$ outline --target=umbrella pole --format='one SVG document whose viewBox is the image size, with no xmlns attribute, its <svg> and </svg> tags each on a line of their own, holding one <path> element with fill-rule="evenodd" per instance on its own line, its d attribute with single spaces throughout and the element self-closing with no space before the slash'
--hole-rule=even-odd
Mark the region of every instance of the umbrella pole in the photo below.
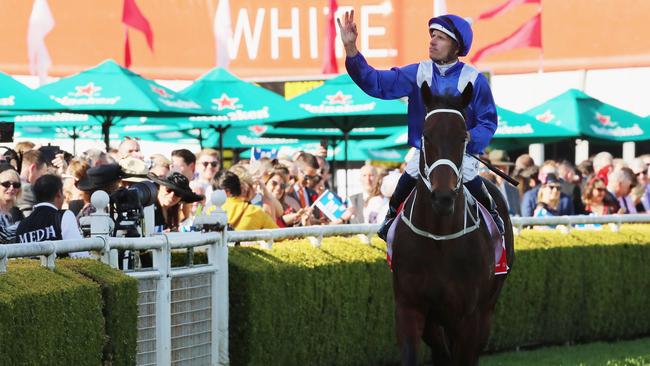
<svg viewBox="0 0 650 366">
<path fill-rule="evenodd" d="M 335 192 L 338 191 L 337 167 L 336 164 L 337 160 L 336 159 L 336 150 L 337 142 L 335 136 L 332 140 L 332 146 L 333 154 L 332 158 L 331 171 L 333 188 Z"/>
<path fill-rule="evenodd" d="M 105 147 L 107 153 L 109 152 L 110 148 L 110 127 L 112 123 L 112 119 L 110 115 L 106 115 L 102 124 L 102 131 L 104 139 Z"/>
<path fill-rule="evenodd" d="M 73 150 L 72 154 L 75 156 L 76 156 L 76 141 L 78 136 L 77 134 L 76 127 L 73 127 L 73 132 L 72 136 L 73 142 Z"/>
</svg>

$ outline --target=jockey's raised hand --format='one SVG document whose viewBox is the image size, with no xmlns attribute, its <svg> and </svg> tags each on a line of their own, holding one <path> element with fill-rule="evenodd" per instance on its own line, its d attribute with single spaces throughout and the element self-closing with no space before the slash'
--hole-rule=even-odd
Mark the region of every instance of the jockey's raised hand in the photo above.
<svg viewBox="0 0 650 366">
<path fill-rule="evenodd" d="M 339 27 L 341 38 L 343 44 L 348 57 L 353 57 L 359 52 L 356 45 L 356 41 L 358 34 L 356 23 L 354 21 L 354 9 L 349 12 L 345 12 L 343 16 L 343 21 L 339 18 L 337 18 L 337 22 Z"/>
</svg>

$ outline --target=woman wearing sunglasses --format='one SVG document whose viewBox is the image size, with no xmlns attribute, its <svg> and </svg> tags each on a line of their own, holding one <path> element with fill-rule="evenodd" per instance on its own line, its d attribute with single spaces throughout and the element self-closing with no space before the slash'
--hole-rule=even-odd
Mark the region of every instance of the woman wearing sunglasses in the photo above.
<svg viewBox="0 0 650 366">
<path fill-rule="evenodd" d="M 583 195 L 583 199 L 586 214 L 599 216 L 613 214 L 619 212 L 620 207 L 617 201 L 608 194 L 607 187 L 604 181 L 601 177 L 596 176 L 586 183 Z"/>
<path fill-rule="evenodd" d="M 18 172 L 10 164 L 4 163 L 0 163 L 0 226 L 3 230 L 0 230 L 0 242 L 12 242 L 15 235 L 15 231 L 18 222 L 24 218 L 23 214 L 16 206 L 17 199 L 21 191 L 21 181 Z"/>
<path fill-rule="evenodd" d="M 289 171 L 287 167 L 277 166 L 267 173 L 264 178 L 265 185 L 267 190 L 272 193 L 275 197 L 282 205 L 283 210 L 282 214 L 274 218 L 279 227 L 287 227 L 289 226 L 304 225 L 308 223 L 305 221 L 309 219 L 310 208 L 301 208 L 300 204 L 296 199 L 291 196 L 286 194 L 286 190 L 289 185 Z"/>
</svg>

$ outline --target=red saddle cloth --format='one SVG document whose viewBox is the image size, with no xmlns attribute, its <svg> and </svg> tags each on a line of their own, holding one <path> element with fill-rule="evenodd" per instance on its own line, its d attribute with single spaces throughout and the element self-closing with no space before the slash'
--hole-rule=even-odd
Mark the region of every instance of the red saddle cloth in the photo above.
<svg viewBox="0 0 650 366">
<path fill-rule="evenodd" d="M 487 225 L 491 240 L 495 250 L 495 275 L 500 275 L 507 274 L 508 270 L 504 237 L 500 235 L 497 225 L 487 209 L 476 200 L 473 201 L 478 205 L 482 218 L 482 224 Z M 387 261 L 392 271 L 392 258 L 394 235 L 397 224 L 401 219 L 403 213 L 404 203 L 399 207 L 397 218 L 391 223 L 387 237 Z"/>
</svg>

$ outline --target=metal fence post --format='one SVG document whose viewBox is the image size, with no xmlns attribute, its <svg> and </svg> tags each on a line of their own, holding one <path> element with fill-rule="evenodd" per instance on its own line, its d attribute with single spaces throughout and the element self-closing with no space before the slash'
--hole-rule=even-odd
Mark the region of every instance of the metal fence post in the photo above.
<svg viewBox="0 0 650 366">
<path fill-rule="evenodd" d="M 211 195 L 211 203 L 215 206 L 215 210 L 208 216 L 203 216 L 199 218 L 195 219 L 195 225 L 198 221 L 204 230 L 211 229 L 220 232 L 220 240 L 211 243 L 208 249 L 208 263 L 216 269 L 212 274 L 211 282 L 212 304 L 211 308 L 212 316 L 212 341 L 211 350 L 212 358 L 211 365 L 229 365 L 228 340 L 228 312 L 229 308 L 228 285 L 228 254 L 227 215 L 221 208 L 226 199 L 225 192 L 218 190 Z"/>
<path fill-rule="evenodd" d="M 166 235 L 164 235 L 165 243 L 161 248 L 153 251 L 153 267 L 157 269 L 159 273 L 159 277 L 157 282 L 156 299 L 156 365 L 171 365 L 171 267 L 169 241 Z"/>
</svg>

